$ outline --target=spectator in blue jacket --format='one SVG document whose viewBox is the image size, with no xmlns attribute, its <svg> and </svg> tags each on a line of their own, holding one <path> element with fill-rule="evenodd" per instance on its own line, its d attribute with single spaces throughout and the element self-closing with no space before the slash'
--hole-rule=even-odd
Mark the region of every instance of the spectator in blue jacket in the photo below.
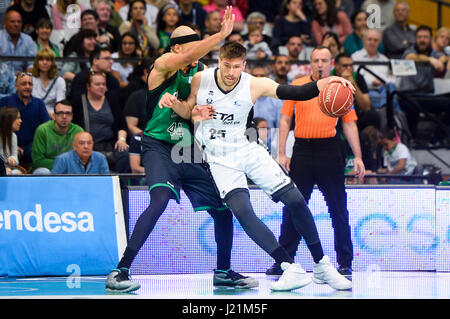
<svg viewBox="0 0 450 319">
<path fill-rule="evenodd" d="M 91 134 L 87 132 L 80 132 L 75 135 L 72 145 L 74 150 L 63 153 L 56 157 L 55 161 L 52 168 L 52 174 L 108 174 L 110 173 L 106 157 L 100 152 L 93 151 L 94 142 Z"/>
<path fill-rule="evenodd" d="M 0 109 L 4 106 L 13 106 L 18 108 L 22 118 L 23 123 L 19 131 L 16 133 L 18 141 L 18 145 L 23 151 L 23 156 L 21 160 L 21 166 L 26 168 L 31 162 L 32 144 L 34 137 L 34 133 L 39 125 L 48 121 L 50 117 L 46 109 L 45 103 L 40 99 L 33 96 L 32 95 L 33 84 L 32 73 L 20 72 L 16 75 L 15 85 L 16 93 L 4 97 L 0 99 Z"/>
</svg>

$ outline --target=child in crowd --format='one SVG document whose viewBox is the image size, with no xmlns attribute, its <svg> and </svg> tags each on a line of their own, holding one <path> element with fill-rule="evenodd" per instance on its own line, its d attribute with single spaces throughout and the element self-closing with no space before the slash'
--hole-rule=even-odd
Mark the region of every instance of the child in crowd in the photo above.
<svg viewBox="0 0 450 319">
<path fill-rule="evenodd" d="M 416 161 L 410 152 L 407 146 L 400 142 L 397 137 L 394 130 L 390 130 L 383 134 L 382 138 L 380 139 L 380 143 L 383 149 L 384 166 L 387 168 L 382 168 L 378 169 L 378 173 L 382 174 L 403 175 L 409 175 L 413 174 L 415 169 L 418 166 Z M 389 179 L 388 182 L 389 183 L 406 181 L 408 180 L 402 179 Z"/>
<path fill-rule="evenodd" d="M 261 28 L 250 28 L 248 35 L 248 40 L 244 42 L 244 46 L 247 50 L 247 59 L 252 60 L 264 60 L 272 58 L 272 52 L 270 48 L 268 43 L 263 40 L 263 34 Z"/>
</svg>

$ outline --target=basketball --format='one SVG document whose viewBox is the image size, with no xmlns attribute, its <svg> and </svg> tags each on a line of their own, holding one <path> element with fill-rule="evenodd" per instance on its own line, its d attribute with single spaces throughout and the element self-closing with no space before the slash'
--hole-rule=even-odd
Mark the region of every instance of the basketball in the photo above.
<svg viewBox="0 0 450 319">
<path fill-rule="evenodd" d="M 324 89 L 320 92 L 319 97 L 319 106 L 322 112 L 327 115 L 331 117 L 341 117 L 348 113 L 351 109 L 353 105 L 353 95 L 350 88 L 340 83 L 333 82 L 326 85 Z"/>
</svg>

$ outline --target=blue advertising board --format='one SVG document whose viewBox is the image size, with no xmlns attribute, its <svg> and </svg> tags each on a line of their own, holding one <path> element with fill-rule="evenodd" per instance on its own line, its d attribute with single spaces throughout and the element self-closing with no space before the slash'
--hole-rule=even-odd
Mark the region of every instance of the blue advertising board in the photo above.
<svg viewBox="0 0 450 319">
<path fill-rule="evenodd" d="M 78 271 L 77 275 L 104 275 L 116 266 L 126 244 L 126 238 L 118 177 L 107 176 L 74 176 L 72 177 L 10 177 L 0 178 L 0 276 L 18 277 L 31 276 L 66 276 Z"/>
</svg>

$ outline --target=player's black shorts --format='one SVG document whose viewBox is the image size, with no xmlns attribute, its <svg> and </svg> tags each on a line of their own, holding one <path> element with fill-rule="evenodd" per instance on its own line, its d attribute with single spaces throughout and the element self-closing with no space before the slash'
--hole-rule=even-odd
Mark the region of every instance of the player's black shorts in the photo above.
<svg viewBox="0 0 450 319">
<path fill-rule="evenodd" d="M 149 191 L 156 187 L 169 187 L 172 191 L 172 198 L 180 204 L 180 189 L 182 188 L 185 193 L 188 197 L 195 211 L 206 210 L 211 209 L 222 210 L 227 208 L 221 200 L 211 176 L 207 170 L 205 165 L 200 163 L 176 163 L 172 160 L 171 155 L 173 145 L 150 137 L 144 134 L 142 137 L 142 161 L 145 168 L 147 185 L 149 186 Z"/>
</svg>

